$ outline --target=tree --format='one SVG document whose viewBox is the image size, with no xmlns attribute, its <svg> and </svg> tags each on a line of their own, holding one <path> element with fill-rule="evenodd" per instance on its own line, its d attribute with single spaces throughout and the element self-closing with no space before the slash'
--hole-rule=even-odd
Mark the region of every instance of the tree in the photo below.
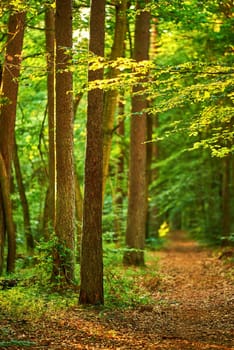
<svg viewBox="0 0 234 350">
<path fill-rule="evenodd" d="M 125 152 L 123 144 L 124 136 L 125 132 L 124 119 L 124 103 L 120 99 L 118 106 L 118 117 L 117 119 L 118 127 L 117 131 L 118 139 L 119 154 L 118 155 L 115 173 L 115 185 L 113 197 L 115 215 L 114 222 L 114 241 L 118 242 L 120 235 L 122 231 L 123 215 L 123 205 L 126 189 L 125 191 L 126 186 L 124 186 L 124 181 L 125 157 Z"/>
<path fill-rule="evenodd" d="M 147 114 L 147 136 L 146 155 L 147 153 L 146 160 L 146 188 L 147 192 L 146 195 L 148 199 L 150 191 L 150 186 L 156 174 L 152 169 L 153 162 L 157 161 L 157 148 L 156 144 L 152 141 L 154 129 L 156 128 L 157 124 L 157 115 L 151 115 Z M 150 200 L 147 200 L 146 228 L 146 239 L 147 239 L 153 236 L 157 236 L 157 220 L 156 218 L 157 208 L 155 203 L 150 202 Z M 153 61 L 155 57 L 156 52 L 157 32 L 157 21 L 154 17 L 151 22 L 150 37 L 149 59 Z M 149 107 L 150 109 L 150 102 Z"/>
<path fill-rule="evenodd" d="M 5 231 L 7 231 L 8 237 L 8 246 L 7 269 L 8 273 L 14 271 L 16 251 L 16 244 L 15 229 L 12 216 L 12 210 L 10 198 L 10 184 L 11 164 L 13 156 L 14 146 L 14 132 L 16 116 L 16 110 L 18 90 L 18 80 L 20 72 L 21 55 L 23 43 L 25 20 L 25 12 L 12 11 L 9 18 L 8 27 L 8 34 L 5 57 L 3 67 L 1 87 L 1 93 L 0 122 L 0 146 L 1 168 L 1 180 L 0 209 L 0 272 L 2 271 L 3 261 L 3 250 L 5 238 Z"/>
<path fill-rule="evenodd" d="M 79 300 L 81 304 L 104 304 L 103 285 L 102 236 L 102 189 L 103 159 L 102 155 L 103 139 L 102 127 L 103 119 L 103 90 L 96 88 L 88 92 L 87 129 L 86 154 L 85 163 L 85 181 L 84 196 L 83 219 L 83 230 L 81 244 L 81 269 L 80 274 L 81 280 Z M 90 27 L 90 35 L 89 50 L 92 54 L 100 57 L 104 56 L 105 17 L 105 0 L 97 0 L 91 2 Z M 103 68 L 96 70 L 89 70 L 88 77 L 88 81 L 91 82 L 103 79 Z"/>
<path fill-rule="evenodd" d="M 154 101 L 149 110 L 153 117 L 157 112 L 159 120 L 158 128 L 154 130 L 154 138 L 159 149 L 159 159 L 152 167 L 158 171 L 157 179 L 153 180 L 152 192 L 152 203 L 157 203 L 158 209 L 157 217 L 161 220 L 167 220 L 173 228 L 182 228 L 193 232 L 196 237 L 220 241 L 221 232 L 230 232 L 230 216 L 233 205 L 232 194 L 233 181 L 230 176 L 230 163 L 233 146 L 232 127 L 233 106 L 231 81 L 233 72 L 230 63 L 231 58 L 230 43 L 233 39 L 230 35 L 231 21 L 230 11 L 231 5 L 229 1 L 221 4 L 208 1 L 204 3 L 195 0 L 187 2 L 181 2 L 179 6 L 176 2 L 171 2 L 169 7 L 157 9 L 165 21 L 159 21 L 158 53 L 155 59 L 156 64 L 152 81 L 152 89 L 148 85 L 147 90 L 148 97 Z M 226 16 L 222 11 L 223 4 L 225 9 Z M 218 158 L 225 158 L 223 162 Z"/>
<path fill-rule="evenodd" d="M 146 206 L 147 202 L 146 193 L 146 187 L 147 183 L 146 178 L 146 146 L 145 142 L 147 139 L 147 123 L 145 110 L 147 107 L 147 101 L 143 91 L 143 77 L 140 77 L 139 83 L 133 87 L 132 106 L 131 127 L 130 144 L 129 184 L 129 196 L 126 238 L 127 251 L 124 255 L 124 263 L 127 265 L 144 265 L 144 249 L 146 220 Z M 143 9 L 147 2 L 137 1 L 136 10 L 137 11 L 135 29 L 134 52 L 134 59 L 138 62 L 144 60 L 148 60 L 149 46 L 150 18 L 150 14 L 147 10 Z"/>
<path fill-rule="evenodd" d="M 25 187 L 22 174 L 20 162 L 18 154 L 18 147 L 15 139 L 15 144 L 13 161 L 14 165 L 16 182 L 17 182 L 18 190 L 22 205 L 23 216 L 24 220 L 24 228 L 26 243 L 27 252 L 29 255 L 33 255 L 34 247 L 35 246 L 31 228 L 30 218 L 30 214 L 28 202 L 25 191 Z"/>
<path fill-rule="evenodd" d="M 104 94 L 104 103 L 103 126 L 104 135 L 103 142 L 103 198 L 104 196 L 105 188 L 109 170 L 109 165 L 111 148 L 113 131 L 114 125 L 114 118 L 117 105 L 118 92 L 117 88 L 106 91 Z M 118 57 L 122 57 L 124 53 L 124 44 L 126 32 L 126 22 L 127 0 L 117 1 L 115 7 L 115 23 L 114 38 L 110 56 L 110 60 L 115 61 Z M 115 79 L 118 75 L 118 68 L 110 67 L 107 76 L 108 79 Z"/>
<path fill-rule="evenodd" d="M 71 62 L 72 34 L 72 1 L 56 0 L 55 30 L 56 50 L 56 64 L 55 97 L 56 102 L 55 111 L 55 142 L 56 146 L 55 167 L 55 232 L 58 239 L 58 245 L 55 250 L 54 255 L 54 260 L 53 279 L 59 278 L 59 283 L 64 284 L 69 284 L 73 283 L 74 277 L 74 242 L 75 220 L 75 190 L 74 171 L 73 148 L 73 122 L 72 73 L 70 68 Z"/>
<path fill-rule="evenodd" d="M 49 176 L 49 185 L 48 192 L 46 198 L 46 202 L 44 216 L 44 234 L 47 239 L 49 238 L 49 231 L 55 227 L 55 182 L 56 184 L 55 175 L 55 144 L 55 105 L 54 101 L 55 77 L 55 58 L 54 54 L 55 34 L 55 13 L 53 8 L 47 7 L 45 14 L 45 26 L 46 42 L 47 64 L 47 80 L 48 118 L 49 140 L 49 151 L 48 149 L 49 163 L 48 170 Z"/>
</svg>

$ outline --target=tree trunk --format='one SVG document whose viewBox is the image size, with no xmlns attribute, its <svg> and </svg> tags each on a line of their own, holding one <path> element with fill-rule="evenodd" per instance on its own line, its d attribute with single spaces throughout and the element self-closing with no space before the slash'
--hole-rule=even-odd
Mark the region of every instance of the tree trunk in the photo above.
<svg viewBox="0 0 234 350">
<path fill-rule="evenodd" d="M 231 196 L 230 188 L 231 174 L 231 156 L 229 155 L 224 158 L 223 163 L 223 171 L 222 192 L 222 234 L 224 238 L 223 243 L 223 244 L 227 244 L 231 231 L 231 212 L 230 208 Z"/>
<path fill-rule="evenodd" d="M 120 141 L 119 142 L 119 146 L 120 152 L 117 160 L 116 179 L 116 185 L 114 191 L 114 208 L 115 212 L 114 223 L 114 234 L 115 232 L 114 238 L 116 242 L 118 241 L 120 236 L 122 232 L 123 212 L 124 187 L 123 185 L 124 171 L 124 150 L 122 142 L 124 135 L 125 132 L 123 114 L 124 116 L 124 105 L 121 100 L 119 102 L 118 125 L 117 133 L 119 137 Z"/>
<path fill-rule="evenodd" d="M 222 186 L 222 227 L 223 245 L 229 244 L 229 240 L 231 233 L 231 178 L 232 158 L 232 154 L 228 154 L 223 160 Z M 230 132 L 233 130 L 234 120 L 232 117 L 228 125 Z M 229 140 L 229 144 L 228 144 L 230 149 L 232 148 L 232 144 Z"/>
<path fill-rule="evenodd" d="M 56 146 L 55 171 L 56 186 L 55 195 L 55 231 L 59 243 L 54 256 L 54 262 L 53 279 L 59 278 L 59 283 L 62 285 L 73 283 L 74 277 L 74 243 L 75 221 L 75 190 L 74 171 L 73 148 L 73 123 L 72 74 L 69 69 L 71 57 L 72 39 L 72 0 L 62 1 L 64 0 L 56 0 L 55 30 L 56 48 L 56 80 L 55 97 L 56 101 L 55 142 Z"/>
<path fill-rule="evenodd" d="M 102 245 L 102 189 L 103 159 L 102 155 L 103 143 L 103 135 L 102 131 L 103 119 L 103 91 L 99 89 L 89 90 L 88 97 L 87 136 L 86 147 L 85 172 L 84 204 L 83 211 L 83 230 L 81 246 L 81 270 L 80 274 L 81 280 L 79 300 L 81 304 L 104 304 L 103 285 L 103 268 Z M 105 0 L 97 0 L 91 2 L 90 33 L 89 51 L 98 56 L 104 56 Z M 90 70 L 88 78 L 90 82 L 103 78 L 103 68 L 95 71 Z"/>
<path fill-rule="evenodd" d="M 148 115 L 147 118 L 147 141 L 148 141 L 146 145 L 146 228 L 145 237 L 149 239 L 151 232 L 150 227 L 151 215 L 149 201 L 149 187 L 151 183 L 152 179 L 152 173 L 151 168 L 153 153 L 152 135 L 153 131 L 153 121 L 152 117 Z"/>
<path fill-rule="evenodd" d="M 117 89 L 105 92 L 104 97 L 104 103 L 103 126 L 104 133 L 103 144 L 103 196 L 104 198 L 105 187 L 108 175 L 109 169 L 109 164 L 111 149 L 113 129 L 114 127 L 114 117 L 116 109 L 117 103 L 118 93 Z M 124 52 L 124 43 L 126 31 L 126 20 L 127 0 L 121 0 L 116 5 L 116 15 L 115 26 L 114 41 L 111 52 L 110 59 L 115 61 L 118 57 L 122 57 Z M 118 69 L 114 68 L 110 68 L 107 78 L 115 78 L 118 74 Z"/>
<path fill-rule="evenodd" d="M 7 267 L 7 272 L 10 273 L 14 272 L 15 267 L 16 247 L 16 243 L 15 226 L 13 220 L 12 209 L 12 205 L 10 195 L 10 183 L 8 174 L 6 169 L 4 160 L 0 152 L 0 183 L 3 202 L 3 207 L 4 217 L 8 238 L 8 244 Z"/>
<path fill-rule="evenodd" d="M 157 161 L 157 144 L 152 141 L 152 137 L 154 129 L 158 126 L 156 124 L 157 116 L 149 116 L 148 114 L 147 119 L 147 150 L 146 148 L 147 153 L 146 168 L 147 186 L 146 187 L 148 191 L 150 184 L 151 186 L 152 181 L 156 179 L 154 170 L 152 170 L 152 160 Z M 146 238 L 157 235 L 158 228 L 156 216 L 157 211 L 157 207 L 155 203 L 150 202 L 148 193 L 147 194 L 147 201 L 146 206 L 147 204 L 146 231 Z M 149 55 L 151 60 L 155 60 L 156 51 L 157 29 L 157 19 L 153 18 L 152 17 L 150 35 L 150 40 Z"/>
<path fill-rule="evenodd" d="M 160 224 L 158 216 L 158 210 L 157 203 L 153 202 L 155 203 L 151 203 L 150 210 L 149 218 L 150 222 L 150 226 L 151 232 L 153 237 L 157 237 L 159 236 L 158 231 Z M 152 146 L 152 156 L 153 162 L 156 162 L 159 158 L 159 148 L 157 143 L 153 141 Z M 158 177 L 159 176 L 158 172 L 159 172 L 157 168 L 153 168 L 155 169 L 151 169 L 151 182 L 155 181 Z M 153 125 L 152 124 L 153 131 L 158 128 L 158 116 L 154 116 L 152 121 Z"/>
<path fill-rule="evenodd" d="M 30 216 L 28 203 L 27 198 L 25 193 L 25 189 L 22 176 L 19 158 L 18 155 L 18 151 L 16 141 L 15 142 L 14 157 L 14 161 L 15 175 L 17 183 L 22 206 L 24 222 L 24 230 L 25 234 L 27 251 L 29 255 L 33 255 L 34 245 L 34 241 L 33 236 L 31 231 Z"/>
<path fill-rule="evenodd" d="M 123 263 L 127 265 L 144 265 L 144 249 L 145 237 L 146 215 L 146 187 L 147 183 L 146 178 L 146 146 L 145 142 L 147 138 L 147 125 L 146 114 L 144 110 L 147 106 L 147 101 L 142 92 L 143 87 L 138 85 L 133 88 L 131 125 L 130 144 L 130 155 L 129 178 L 129 192 L 128 215 L 127 221 L 126 244 L 129 249 L 124 255 Z M 134 57 L 136 61 L 148 60 L 149 44 L 150 13 L 141 9 L 146 5 L 146 2 L 138 1 L 137 4 L 137 11 L 139 11 L 136 17 Z M 141 83 L 144 80 L 142 76 Z"/>
<path fill-rule="evenodd" d="M 5 234 L 5 226 L 3 214 L 3 203 L 1 191 L 1 184 L 0 186 L 0 276 L 1 276 L 3 272 L 4 258 L 4 252 Z M 2 79 L 2 67 L 0 64 L 0 85 L 1 87 Z"/>
<path fill-rule="evenodd" d="M 54 53 L 55 39 L 55 16 L 54 9 L 49 7 L 45 12 L 46 42 L 47 64 L 47 88 L 48 110 L 48 118 L 49 140 L 49 187 L 47 192 L 46 199 L 44 215 L 44 222 L 43 229 L 46 240 L 47 238 L 48 240 L 51 234 L 55 229 L 55 186 L 56 182 L 55 177 L 55 96 L 54 92 L 55 86 L 55 57 Z"/>
<path fill-rule="evenodd" d="M 76 211 L 77 229 L 77 260 L 80 261 L 80 248 L 82 232 L 82 228 L 83 210 L 83 198 L 81 190 L 79 181 L 78 176 L 79 175 L 75 174 L 75 203 Z"/>
<path fill-rule="evenodd" d="M 0 193 L 0 276 L 2 275 L 4 268 L 4 254 L 5 236 L 5 224 L 3 208 L 3 202 L 2 193 Z"/>
<path fill-rule="evenodd" d="M 11 163 L 13 157 L 14 141 L 14 133 L 16 114 L 16 110 L 18 90 L 18 79 L 20 72 L 21 54 L 23 43 L 25 16 L 25 12 L 15 12 L 10 15 L 8 25 L 8 34 L 5 57 L 2 74 L 1 89 L 0 95 L 5 101 L 1 104 L 0 111 L 0 152 L 2 159 L 2 169 L 5 168 L 7 178 L 5 182 L 10 183 Z M 0 251 L 0 270 L 2 270 L 3 246 L 4 242 L 5 230 L 7 230 L 8 238 L 8 246 L 7 269 L 8 272 L 13 272 L 14 268 L 15 260 L 16 247 L 14 227 L 13 222 L 11 225 L 12 218 L 6 215 L 11 215 L 12 208 L 7 209 L 10 204 L 9 202 L 6 208 L 3 204 L 0 207 L 1 212 L 0 215 L 1 222 L 0 227 L 0 242 L 1 246 Z M 0 188 L 1 195 L 0 196 L 3 201 L 6 194 L 5 192 L 6 188 Z"/>
</svg>

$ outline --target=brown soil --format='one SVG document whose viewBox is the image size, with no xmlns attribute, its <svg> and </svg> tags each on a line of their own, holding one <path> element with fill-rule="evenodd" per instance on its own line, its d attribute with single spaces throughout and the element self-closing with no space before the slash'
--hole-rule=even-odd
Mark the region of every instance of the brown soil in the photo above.
<svg viewBox="0 0 234 350">
<path fill-rule="evenodd" d="M 103 311 L 92 309 L 73 308 L 61 314 L 54 315 L 37 323 L 27 321 L 15 322 L 9 319 L 4 319 L 5 325 L 0 319 L 0 326 L 8 330 L 7 335 L 0 331 L 1 340 L 16 339 L 21 342 L 21 346 L 15 345 L 0 348 L 4 349 L 46 349 L 50 350 L 101 349 L 143 349 L 195 350 L 202 349 L 213 350 L 217 349 L 221 350 L 234 349 L 234 300 L 232 278 L 233 267 L 231 263 L 209 250 L 200 248 L 195 242 L 185 240 L 182 233 L 177 232 L 168 248 L 159 252 L 152 253 L 160 257 L 159 263 L 161 278 L 155 277 L 146 278 L 141 283 L 151 291 L 154 302 L 150 305 L 143 306 L 132 310 L 122 310 Z M 23 341 L 32 341 L 31 345 L 25 347 Z"/>
</svg>

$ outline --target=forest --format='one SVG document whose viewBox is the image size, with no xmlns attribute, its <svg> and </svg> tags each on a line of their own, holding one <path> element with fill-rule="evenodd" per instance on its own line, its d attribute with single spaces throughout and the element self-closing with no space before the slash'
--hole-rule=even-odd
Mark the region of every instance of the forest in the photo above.
<svg viewBox="0 0 234 350">
<path fill-rule="evenodd" d="M 1 0 L 0 25 L 0 225 L 0 324 L 5 324 L 0 332 L 0 349 L 69 349 L 231 349 L 233 300 L 232 295 L 234 239 L 234 116 L 233 61 L 234 39 L 233 0 L 105 0 Z M 220 305 L 211 305 L 217 324 L 210 326 L 208 340 L 202 337 L 197 322 L 193 336 L 182 322 L 187 309 L 197 309 L 201 301 L 191 292 L 200 288 L 206 293 L 205 278 Z M 69 343 L 70 334 L 75 319 L 83 328 L 79 340 Z M 149 318 L 158 330 L 157 341 L 141 334 L 149 334 Z M 178 332 L 165 331 L 163 316 L 168 311 L 171 324 Z M 44 318 L 42 329 L 53 328 L 50 338 L 33 323 Z M 63 342 L 53 343 L 61 327 L 64 332 Z M 202 317 L 211 317 L 213 313 L 203 307 L 201 311 Z M 181 306 L 181 313 L 173 315 L 172 305 Z M 125 344 L 120 323 L 129 337 Z M 183 301 L 178 289 L 178 282 L 185 293 Z M 101 342 L 102 335 L 110 320 L 111 325 Z M 29 328 L 36 330 L 34 336 L 29 336 Z M 139 331 L 139 344 L 133 335 Z M 160 326 L 154 317 L 157 309 Z M 205 270 L 197 264 L 203 260 Z M 96 331 L 90 335 L 89 331 L 93 326 Z M 133 326 L 134 316 L 139 328 Z M 53 319 L 54 312 L 60 317 Z M 203 300 L 211 298 L 204 294 Z"/>
</svg>

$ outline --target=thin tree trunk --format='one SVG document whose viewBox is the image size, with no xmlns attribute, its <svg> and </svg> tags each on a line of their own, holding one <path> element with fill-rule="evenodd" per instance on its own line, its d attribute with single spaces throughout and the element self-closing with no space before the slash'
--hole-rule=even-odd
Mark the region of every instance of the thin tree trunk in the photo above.
<svg viewBox="0 0 234 350">
<path fill-rule="evenodd" d="M 119 144 L 120 151 L 117 162 L 116 179 L 116 186 L 114 190 L 114 206 L 115 210 L 114 225 L 114 230 L 115 234 L 114 238 L 116 242 L 118 241 L 120 236 L 122 232 L 123 211 L 123 207 L 124 191 L 123 187 L 124 167 L 124 149 L 122 144 L 122 140 L 124 136 L 125 131 L 124 124 L 124 118 L 123 120 L 124 112 L 124 105 L 120 100 L 119 102 L 118 125 L 117 133 L 120 139 Z"/>
<path fill-rule="evenodd" d="M 126 238 L 126 244 L 128 249 L 124 255 L 123 263 L 127 265 L 144 265 L 144 251 L 145 237 L 146 215 L 146 193 L 147 195 L 146 187 L 147 183 L 146 178 L 146 146 L 145 142 L 147 138 L 147 125 L 146 114 L 144 110 L 147 106 L 147 101 L 142 92 L 143 87 L 139 86 L 139 85 L 134 87 L 133 91 L 132 104 L 131 131 L 130 140 L 130 155 L 129 178 L 129 195 L 128 212 Z M 137 8 L 138 14 L 136 15 L 135 38 L 134 57 L 136 61 L 147 60 L 149 51 L 150 13 L 144 10 L 143 9 L 147 2 L 137 1 Z M 143 76 L 141 82 L 143 82 Z"/>
<path fill-rule="evenodd" d="M 223 245 L 224 245 L 229 243 L 229 239 L 231 232 L 231 172 L 232 156 L 233 155 L 229 154 L 223 159 L 223 165 L 222 186 L 222 225 Z M 229 126 L 230 133 L 232 129 L 233 131 L 234 119 L 234 118 L 231 118 L 231 119 L 228 126 Z M 230 141 L 229 144 L 230 150 L 232 146 L 231 142 Z"/>
<path fill-rule="evenodd" d="M 151 217 L 149 201 L 149 187 L 151 183 L 152 179 L 152 175 L 151 168 L 153 153 L 152 137 L 153 127 L 153 121 L 152 117 L 148 115 L 147 118 L 147 141 L 148 141 L 146 145 L 146 230 L 145 237 L 148 238 L 150 237 L 150 221 Z"/>
<path fill-rule="evenodd" d="M 49 140 L 49 186 L 46 197 L 45 201 L 44 220 L 43 228 L 44 234 L 46 239 L 49 239 L 50 235 L 55 229 L 55 186 L 56 182 L 55 175 L 55 95 L 54 91 L 55 87 L 55 57 L 54 53 L 55 43 L 55 16 L 54 9 L 49 7 L 45 12 L 46 40 L 47 64 L 47 88 L 48 110 L 48 118 Z"/>
<path fill-rule="evenodd" d="M 158 216 L 158 210 L 157 203 L 151 203 L 150 212 L 150 220 L 152 236 L 154 237 L 158 237 L 158 230 L 160 226 L 160 224 Z M 159 158 L 159 148 L 157 143 L 153 141 L 152 146 L 152 158 L 154 162 L 158 160 Z M 154 181 L 158 178 L 159 174 L 158 175 L 159 170 L 156 168 L 152 169 L 151 170 L 151 182 Z M 158 128 L 158 116 L 154 116 L 152 121 L 153 123 L 153 130 Z"/>
<path fill-rule="evenodd" d="M 0 276 L 1 276 L 3 272 L 4 258 L 4 254 L 5 236 L 5 224 L 3 214 L 3 203 L 1 189 L 1 184 L 0 186 Z M 0 86 L 2 83 L 2 67 L 0 64 Z"/>
<path fill-rule="evenodd" d="M 6 103 L 1 105 L 0 116 L 0 150 L 4 159 L 6 170 L 9 177 L 11 169 L 11 162 L 13 157 L 14 141 L 14 133 L 16 114 L 16 109 L 18 90 L 18 79 L 20 72 L 21 54 L 23 43 L 25 17 L 25 13 L 20 12 L 10 15 L 8 29 L 8 38 L 5 59 L 3 67 L 1 94 L 6 99 Z"/>
<path fill-rule="evenodd" d="M 83 198 L 80 185 L 77 174 L 75 174 L 75 203 L 76 211 L 77 229 L 77 256 L 78 262 L 80 259 L 80 248 L 82 232 L 82 228 L 83 210 Z"/>
<path fill-rule="evenodd" d="M 103 133 L 102 129 L 103 123 L 103 91 L 99 89 L 95 89 L 88 92 L 88 109 L 86 150 L 85 169 L 84 207 L 83 210 L 83 229 L 81 247 L 81 267 L 80 274 L 81 280 L 79 300 L 80 304 L 104 304 L 103 283 L 103 268 L 102 245 L 102 205 L 103 159 L 102 155 L 103 145 Z M 90 31 L 90 36 L 89 51 L 98 56 L 104 56 L 105 0 L 97 0 L 91 2 Z M 89 82 L 103 78 L 103 68 L 95 71 L 90 70 L 88 76 Z"/>
<path fill-rule="evenodd" d="M 31 231 L 30 216 L 28 203 L 25 191 L 20 164 L 19 158 L 18 155 L 18 150 L 17 145 L 15 140 L 14 159 L 14 163 L 15 173 L 17 184 L 22 206 L 24 223 L 24 229 L 26 241 L 27 252 L 31 255 L 33 254 L 34 246 L 34 241 L 33 236 Z"/>
<path fill-rule="evenodd" d="M 2 193 L 0 193 L 0 276 L 2 275 L 4 268 L 4 254 L 5 236 L 5 228 L 4 211 L 3 204 Z"/>
<path fill-rule="evenodd" d="M 231 231 L 231 210 L 230 205 L 231 195 L 230 191 L 231 171 L 231 156 L 229 155 L 224 158 L 223 163 L 223 172 L 222 193 L 222 234 L 225 239 L 223 240 L 223 244 L 226 244 L 230 235 Z"/>
<path fill-rule="evenodd" d="M 104 103 L 103 126 L 104 133 L 103 144 L 103 195 L 104 197 L 105 188 L 108 175 L 109 171 L 109 164 L 111 149 L 113 129 L 114 127 L 114 118 L 117 105 L 118 91 L 116 89 L 105 92 L 104 97 Z M 127 0 L 121 0 L 116 5 L 116 11 L 115 28 L 114 41 L 111 52 L 110 59 L 115 61 L 118 57 L 122 57 L 124 52 L 124 43 L 126 32 L 126 20 Z M 119 73 L 118 69 L 114 68 L 110 68 L 108 78 L 113 78 L 117 77 Z"/>
<path fill-rule="evenodd" d="M 13 220 L 12 209 L 12 205 L 10 195 L 10 184 L 4 160 L 0 152 L 0 183 L 3 202 L 4 216 L 8 238 L 7 242 L 8 242 L 7 268 L 7 272 L 10 273 L 14 272 L 15 267 L 16 249 L 16 241 L 15 226 Z"/>
<path fill-rule="evenodd" d="M 148 191 L 151 184 L 157 177 L 157 171 L 154 169 L 152 169 L 152 160 L 157 161 L 158 157 L 158 145 L 152 141 L 152 136 L 154 131 L 157 127 L 157 116 L 147 116 L 147 141 L 148 139 L 147 148 L 147 160 L 146 164 L 147 186 Z M 157 220 L 157 204 L 147 201 L 147 206 L 146 229 L 146 238 L 152 236 L 154 237 L 158 235 L 158 230 L 159 226 Z M 157 40 L 157 19 L 153 18 L 151 22 L 150 40 L 150 44 L 149 55 L 151 60 L 155 59 L 157 46 L 156 44 Z M 148 193 L 146 197 L 149 197 Z"/>
</svg>

